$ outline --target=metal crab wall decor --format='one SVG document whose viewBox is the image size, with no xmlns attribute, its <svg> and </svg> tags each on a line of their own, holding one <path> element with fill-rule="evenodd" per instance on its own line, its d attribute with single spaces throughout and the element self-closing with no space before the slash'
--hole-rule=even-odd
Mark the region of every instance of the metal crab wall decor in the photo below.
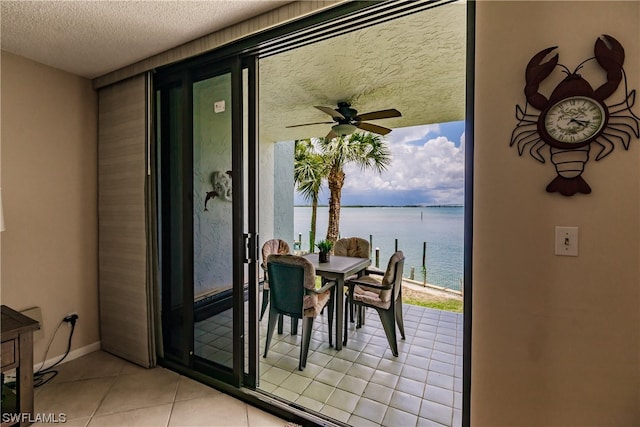
<svg viewBox="0 0 640 427">
<path fill-rule="evenodd" d="M 550 161 L 554 164 L 557 175 L 546 187 L 547 192 L 558 192 L 566 197 L 579 193 L 590 194 L 591 188 L 581 176 L 589 159 L 592 143 L 600 149 L 594 157 L 597 162 L 612 153 L 616 142 L 621 143 L 625 150 L 629 150 L 632 134 L 640 138 L 640 118 L 631 110 L 635 102 L 636 91 L 628 89 L 626 76 L 623 66 L 625 56 L 623 46 L 612 36 L 604 35 L 595 42 L 594 51 L 595 55 L 579 64 L 573 72 L 559 62 L 557 53 L 546 63 L 541 62 L 558 46 L 546 48 L 533 56 L 526 67 L 524 92 L 526 97 L 524 108 L 516 104 L 516 116 L 518 122 L 511 135 L 510 146 L 516 145 L 520 157 L 529 148 L 529 154 L 539 162 L 545 163 L 545 157 L 542 152 L 548 145 Z M 594 59 L 606 72 L 606 82 L 594 90 L 590 83 L 577 72 L 586 64 Z M 539 91 L 539 86 L 557 66 L 568 75 L 557 85 L 548 98 Z M 621 82 L 624 82 L 624 100 L 608 105 L 604 102 L 616 92 Z M 527 112 L 528 104 L 541 112 L 537 114 Z"/>
</svg>

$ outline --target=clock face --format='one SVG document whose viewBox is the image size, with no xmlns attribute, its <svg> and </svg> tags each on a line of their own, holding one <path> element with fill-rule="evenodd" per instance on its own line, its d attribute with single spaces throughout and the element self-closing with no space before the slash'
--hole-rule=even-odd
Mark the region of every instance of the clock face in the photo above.
<svg viewBox="0 0 640 427">
<path fill-rule="evenodd" d="M 603 106 L 592 98 L 580 96 L 575 96 L 564 99 L 551 106 L 547 111 L 543 119 L 543 136 L 546 136 L 545 140 L 551 145 L 556 145 L 562 148 L 572 148 L 579 144 L 585 145 L 597 136 L 603 128 L 606 122 L 606 112 Z"/>
</svg>

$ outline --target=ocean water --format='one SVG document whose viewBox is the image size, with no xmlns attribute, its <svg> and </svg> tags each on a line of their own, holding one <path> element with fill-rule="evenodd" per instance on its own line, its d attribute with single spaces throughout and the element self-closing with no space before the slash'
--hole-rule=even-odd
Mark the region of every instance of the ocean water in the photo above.
<svg viewBox="0 0 640 427">
<path fill-rule="evenodd" d="M 403 251 L 405 258 L 404 276 L 409 277 L 414 266 L 414 279 L 421 282 L 425 280 L 422 264 L 424 242 L 426 242 L 426 282 L 432 284 L 453 289 L 460 290 L 463 276 L 464 214 L 464 207 L 341 207 L 340 232 L 341 237 L 357 236 L 369 240 L 372 235 L 373 249 L 372 261 L 375 265 L 375 247 L 380 249 L 379 266 L 384 268 L 395 249 L 395 241 L 398 240 L 398 249 Z M 302 235 L 302 250 L 309 250 L 309 235 L 311 212 L 311 207 L 295 207 L 294 212 L 295 240 L 298 240 L 298 233 Z M 328 206 L 318 207 L 317 230 L 316 241 L 325 238 L 328 222 Z"/>
</svg>

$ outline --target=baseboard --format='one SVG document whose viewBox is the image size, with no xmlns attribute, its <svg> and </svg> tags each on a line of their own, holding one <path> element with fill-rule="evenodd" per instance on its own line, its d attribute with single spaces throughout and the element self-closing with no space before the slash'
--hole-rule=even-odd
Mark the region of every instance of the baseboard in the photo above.
<svg viewBox="0 0 640 427">
<path fill-rule="evenodd" d="M 70 351 L 66 358 L 60 363 L 63 364 L 83 356 L 101 349 L 101 341 L 96 341 L 96 342 L 80 348 Z M 44 366 L 41 362 L 34 364 L 34 372 L 38 370 L 42 366 L 46 368 L 52 365 L 58 361 L 63 356 L 58 354 L 58 356 L 48 359 L 44 362 Z"/>
</svg>

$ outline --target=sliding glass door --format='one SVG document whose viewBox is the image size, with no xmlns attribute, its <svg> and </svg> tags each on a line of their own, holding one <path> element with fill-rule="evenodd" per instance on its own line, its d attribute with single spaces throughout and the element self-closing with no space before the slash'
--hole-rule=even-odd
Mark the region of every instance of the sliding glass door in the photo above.
<svg viewBox="0 0 640 427">
<path fill-rule="evenodd" d="M 256 190 L 255 170 L 256 160 L 255 119 L 255 98 L 248 95 L 255 92 L 255 61 L 236 59 L 227 61 L 182 68 L 158 74 L 156 78 L 157 132 L 160 185 L 159 201 L 161 270 L 163 359 L 235 386 L 255 384 L 256 357 L 257 323 L 251 307 L 257 307 L 256 218 L 255 200 Z M 247 347 L 249 359 L 245 359 L 245 343 Z"/>
</svg>

